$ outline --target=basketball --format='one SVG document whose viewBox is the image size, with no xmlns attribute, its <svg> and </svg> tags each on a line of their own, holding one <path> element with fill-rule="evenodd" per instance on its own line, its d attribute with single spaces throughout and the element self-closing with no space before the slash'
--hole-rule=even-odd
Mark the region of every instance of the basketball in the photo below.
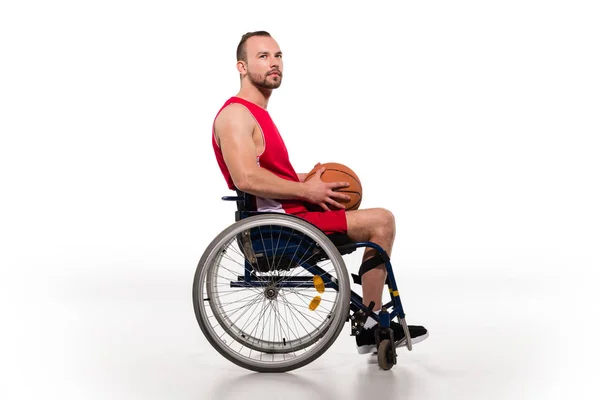
<svg viewBox="0 0 600 400">
<path fill-rule="evenodd" d="M 309 181 L 320 168 L 325 167 L 325 170 L 321 176 L 321 180 L 328 183 L 337 182 L 348 182 L 350 186 L 343 188 L 335 189 L 336 192 L 342 192 L 350 196 L 350 201 L 339 200 L 335 200 L 344 205 L 346 210 L 354 210 L 358 209 L 362 200 L 362 188 L 360 180 L 355 172 L 344 164 L 338 163 L 330 162 L 321 164 L 313 168 L 306 176 L 305 181 Z"/>
</svg>

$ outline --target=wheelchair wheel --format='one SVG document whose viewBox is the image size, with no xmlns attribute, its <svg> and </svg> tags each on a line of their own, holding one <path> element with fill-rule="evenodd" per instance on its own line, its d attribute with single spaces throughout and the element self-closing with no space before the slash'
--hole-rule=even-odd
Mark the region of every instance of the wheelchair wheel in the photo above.
<svg viewBox="0 0 600 400">
<path fill-rule="evenodd" d="M 260 372 L 285 372 L 308 364 L 324 353 L 338 337 L 349 313 L 350 299 L 350 282 L 345 264 L 337 248 L 323 232 L 311 224 L 296 217 L 278 214 L 269 214 L 248 217 L 233 224 L 220 233 L 207 247 L 197 267 L 193 284 L 193 304 L 199 326 L 209 342 L 219 353 L 232 362 L 244 368 Z"/>
</svg>

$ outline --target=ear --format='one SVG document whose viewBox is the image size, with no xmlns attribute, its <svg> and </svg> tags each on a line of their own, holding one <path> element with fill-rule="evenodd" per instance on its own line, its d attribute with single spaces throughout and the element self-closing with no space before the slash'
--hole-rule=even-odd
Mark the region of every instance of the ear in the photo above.
<svg viewBox="0 0 600 400">
<path fill-rule="evenodd" d="M 236 65 L 238 71 L 241 75 L 245 75 L 247 72 L 247 67 L 245 62 L 243 61 L 238 61 Z"/>
</svg>

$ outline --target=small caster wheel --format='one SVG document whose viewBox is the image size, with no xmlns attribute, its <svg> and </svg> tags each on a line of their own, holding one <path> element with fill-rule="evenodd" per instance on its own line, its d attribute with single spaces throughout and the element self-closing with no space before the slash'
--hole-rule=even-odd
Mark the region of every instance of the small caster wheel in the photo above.
<svg viewBox="0 0 600 400">
<path fill-rule="evenodd" d="M 396 355 L 395 348 L 392 342 L 388 339 L 384 339 L 379 345 L 377 354 L 379 367 L 384 370 L 388 370 L 392 368 L 395 363 L 396 365 Z"/>
</svg>

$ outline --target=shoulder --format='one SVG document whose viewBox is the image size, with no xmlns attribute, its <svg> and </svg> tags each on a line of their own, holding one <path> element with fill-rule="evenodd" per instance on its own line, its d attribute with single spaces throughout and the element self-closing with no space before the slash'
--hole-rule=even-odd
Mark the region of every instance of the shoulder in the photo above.
<svg viewBox="0 0 600 400">
<path fill-rule="evenodd" d="M 215 129 L 223 129 L 229 127 L 249 127 L 254 125 L 254 119 L 247 107 L 239 103 L 231 103 L 226 106 L 220 111 L 215 120 Z"/>
<path fill-rule="evenodd" d="M 244 105 L 237 103 L 231 103 L 222 109 L 215 119 L 213 128 L 214 138 L 218 146 L 221 146 L 221 142 L 224 140 L 237 140 L 243 138 L 251 138 L 255 129 L 255 121 L 253 116 L 249 110 Z"/>
<path fill-rule="evenodd" d="M 241 120 L 249 119 L 253 119 L 250 110 L 244 105 L 240 103 L 230 103 L 222 108 L 218 115 L 216 119 L 218 121 L 236 120 L 243 119 Z"/>
</svg>

